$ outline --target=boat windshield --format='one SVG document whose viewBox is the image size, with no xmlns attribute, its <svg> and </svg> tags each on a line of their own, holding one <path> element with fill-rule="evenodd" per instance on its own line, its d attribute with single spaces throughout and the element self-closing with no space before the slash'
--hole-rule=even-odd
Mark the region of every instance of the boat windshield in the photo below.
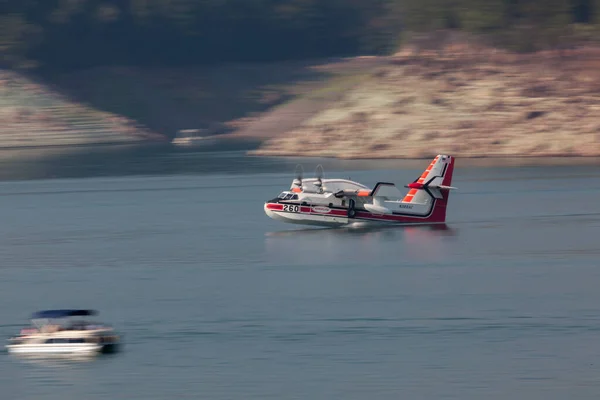
<svg viewBox="0 0 600 400">
<path fill-rule="evenodd" d="M 44 319 L 32 319 L 32 326 L 24 329 L 21 333 L 50 332 L 73 330 L 93 330 L 105 328 L 109 328 L 110 325 L 97 321 L 93 321 L 76 318 L 48 318 Z"/>
<path fill-rule="evenodd" d="M 94 330 L 109 327 L 108 325 L 100 322 L 84 321 L 78 320 L 80 321 L 71 321 L 71 323 L 63 327 L 64 330 Z"/>
</svg>

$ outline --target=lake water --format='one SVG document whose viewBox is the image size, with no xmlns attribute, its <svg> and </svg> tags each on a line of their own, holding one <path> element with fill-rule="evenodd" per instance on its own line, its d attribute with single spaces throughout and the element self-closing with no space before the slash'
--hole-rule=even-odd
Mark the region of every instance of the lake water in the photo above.
<svg viewBox="0 0 600 400">
<path fill-rule="evenodd" d="M 41 161 L 5 161 L 0 186 L 0 338 L 19 331 L 34 310 L 53 308 L 97 308 L 100 320 L 113 324 L 124 336 L 123 352 L 90 360 L 24 359 L 0 353 L 0 398 L 5 399 L 345 399 L 596 399 L 600 397 L 600 165 L 596 161 L 577 166 L 529 165 L 496 167 L 458 160 L 452 185 L 459 187 L 450 197 L 447 229 L 392 228 L 365 230 L 301 228 L 271 220 L 263 214 L 263 202 L 289 187 L 297 160 L 248 158 L 236 153 L 181 153 L 162 152 L 124 157 L 95 155 L 54 157 Z M 344 176 L 372 185 L 380 180 L 406 184 L 419 175 L 429 162 L 301 160 L 309 177 L 319 161 L 324 164 L 326 176 Z"/>
</svg>

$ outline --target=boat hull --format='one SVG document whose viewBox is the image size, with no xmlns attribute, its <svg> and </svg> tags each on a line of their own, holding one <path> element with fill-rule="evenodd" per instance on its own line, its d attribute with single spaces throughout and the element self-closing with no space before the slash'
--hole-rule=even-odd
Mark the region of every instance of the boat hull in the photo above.
<svg viewBox="0 0 600 400">
<path fill-rule="evenodd" d="M 59 344 L 25 344 L 7 345 L 6 347 L 8 352 L 12 354 L 90 354 L 113 353 L 117 351 L 119 346 L 118 343 L 106 343 L 102 344 L 88 343 L 64 343 Z"/>
</svg>

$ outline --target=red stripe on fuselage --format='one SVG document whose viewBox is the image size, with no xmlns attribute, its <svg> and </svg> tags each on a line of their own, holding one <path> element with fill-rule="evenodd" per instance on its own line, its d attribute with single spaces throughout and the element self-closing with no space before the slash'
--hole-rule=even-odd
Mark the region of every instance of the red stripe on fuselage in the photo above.
<svg viewBox="0 0 600 400">
<path fill-rule="evenodd" d="M 331 210 L 327 213 L 313 211 L 311 206 L 300 206 L 299 212 L 290 212 L 296 214 L 300 213 L 313 214 L 327 216 L 331 215 L 336 216 L 346 216 L 347 212 L 343 210 L 329 209 Z M 284 204 L 280 203 L 267 203 L 266 208 L 273 211 L 289 212 L 290 211 L 283 211 Z M 292 202 L 288 204 L 293 204 Z"/>
<path fill-rule="evenodd" d="M 443 222 L 436 219 L 435 216 L 416 216 L 418 215 L 413 216 L 387 215 L 381 215 L 373 214 L 369 212 L 365 212 L 359 211 L 356 215 L 355 219 L 374 220 L 391 222 L 404 223 L 413 223 L 417 222 L 422 223 L 439 222 Z"/>
</svg>

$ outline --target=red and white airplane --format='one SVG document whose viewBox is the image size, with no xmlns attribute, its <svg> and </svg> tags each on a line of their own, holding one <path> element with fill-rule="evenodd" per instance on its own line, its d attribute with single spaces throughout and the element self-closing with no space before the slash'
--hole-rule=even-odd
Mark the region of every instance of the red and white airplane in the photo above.
<svg viewBox="0 0 600 400">
<path fill-rule="evenodd" d="M 266 202 L 264 206 L 265 213 L 273 219 L 285 222 L 298 224 L 336 227 L 355 224 L 364 225 L 391 223 L 406 225 L 425 224 L 441 224 L 445 223 L 449 192 L 455 188 L 451 186 L 455 159 L 447 155 L 437 155 L 420 177 L 413 182 L 405 186 L 410 189 L 407 194 L 403 195 L 393 183 L 378 182 L 373 189 L 354 181 L 343 179 L 322 179 L 323 171 L 321 166 L 317 167 L 317 178 L 303 179 L 301 171 L 297 169 L 297 175 L 288 191 L 282 192 L 278 197 Z"/>
</svg>

